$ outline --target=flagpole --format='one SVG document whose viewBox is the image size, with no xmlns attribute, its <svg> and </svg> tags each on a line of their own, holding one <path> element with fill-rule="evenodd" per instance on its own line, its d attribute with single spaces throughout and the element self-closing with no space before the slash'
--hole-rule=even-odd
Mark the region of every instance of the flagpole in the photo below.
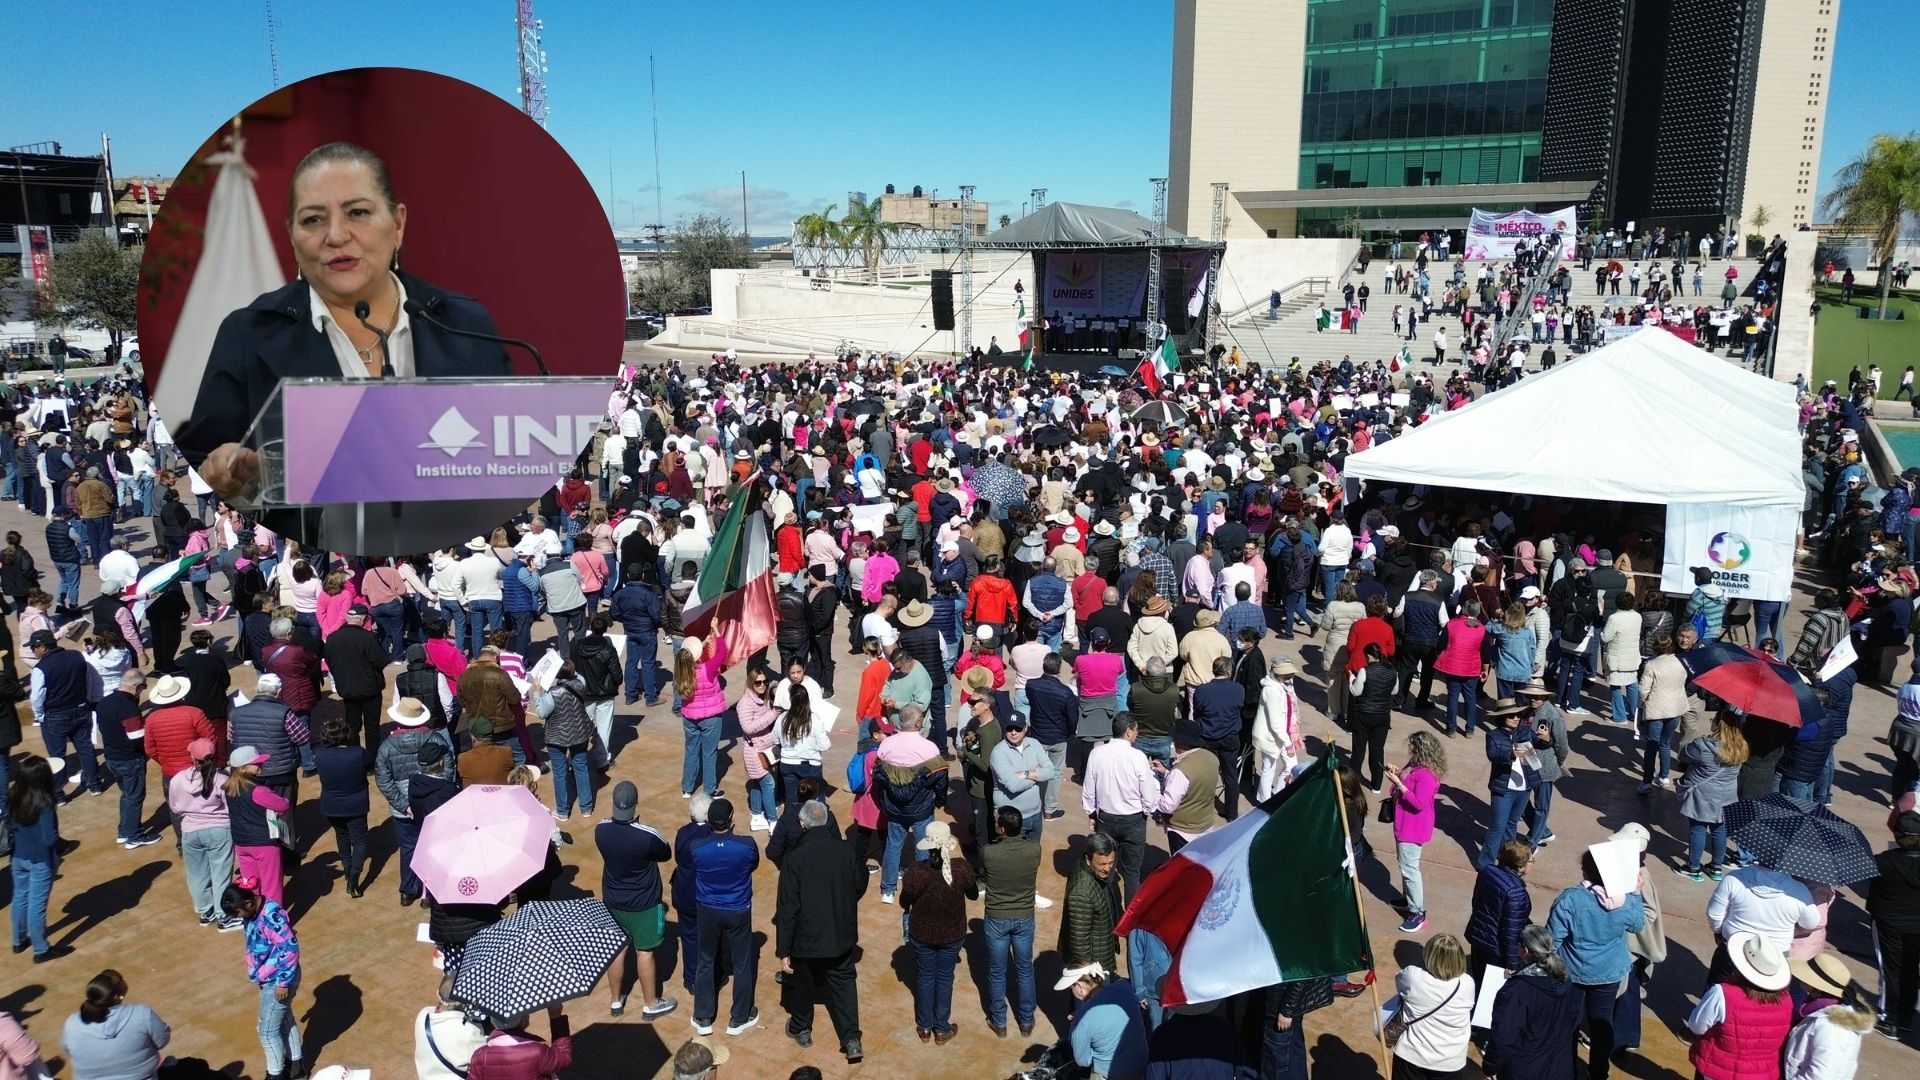
<svg viewBox="0 0 1920 1080">
<path fill-rule="evenodd" d="M 1362 933 L 1367 940 L 1368 954 L 1374 965 L 1368 972 L 1368 985 L 1371 993 L 1380 1050 L 1383 1076 L 1392 1076 L 1391 1051 L 1385 1040 L 1384 1027 L 1378 1019 L 1382 1004 L 1377 981 L 1377 958 L 1373 952 L 1363 904 L 1358 886 L 1358 853 L 1352 851 L 1351 832 L 1337 748 L 1329 747 L 1329 753 L 1343 833 L 1348 839 L 1349 850 L 1353 860 L 1352 870 L 1355 880 L 1354 894 L 1356 913 Z"/>
</svg>

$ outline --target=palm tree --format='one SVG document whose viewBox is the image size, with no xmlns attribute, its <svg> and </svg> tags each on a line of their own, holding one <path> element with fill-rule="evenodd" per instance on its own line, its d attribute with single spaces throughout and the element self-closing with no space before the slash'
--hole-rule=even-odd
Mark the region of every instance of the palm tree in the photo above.
<svg viewBox="0 0 1920 1080">
<path fill-rule="evenodd" d="M 1885 319 L 1891 278 L 1888 268 L 1908 214 L 1920 213 L 1920 133 L 1901 136 L 1883 133 L 1874 137 L 1865 151 L 1837 173 L 1838 184 L 1821 202 L 1822 211 L 1833 216 L 1840 230 L 1868 237 L 1879 269 L 1879 296 L 1878 317 Z"/>
<path fill-rule="evenodd" d="M 822 211 L 804 214 L 794 222 L 795 239 L 801 246 L 820 247 L 835 243 L 839 240 L 840 224 L 832 216 L 838 204 L 828 204 Z"/>
<path fill-rule="evenodd" d="M 878 204 L 871 202 L 854 202 L 839 222 L 840 241 L 845 248 L 857 246 L 862 250 L 865 267 L 870 271 L 876 269 L 885 249 L 901 228 L 901 223 L 881 220 Z"/>
<path fill-rule="evenodd" d="M 1010 215 L 1004 213 L 999 216 L 998 223 L 1000 228 L 1004 228 L 1008 227 L 1012 220 Z"/>
</svg>

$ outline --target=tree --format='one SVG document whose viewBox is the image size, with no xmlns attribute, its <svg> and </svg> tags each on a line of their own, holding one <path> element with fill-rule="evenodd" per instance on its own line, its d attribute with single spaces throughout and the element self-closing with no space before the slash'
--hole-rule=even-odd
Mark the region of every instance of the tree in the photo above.
<svg viewBox="0 0 1920 1080">
<path fill-rule="evenodd" d="M 1763 204 L 1756 208 L 1751 218 L 1754 229 L 1762 230 L 1772 221 L 1772 216 L 1768 207 Z"/>
<path fill-rule="evenodd" d="M 869 271 L 877 268 L 888 245 L 901 229 L 901 223 L 882 221 L 877 203 L 869 202 L 856 202 L 851 205 L 840 223 L 842 245 L 846 247 L 859 247 L 862 252 L 865 266 Z"/>
<path fill-rule="evenodd" d="M 1003 213 L 998 217 L 998 226 L 1005 229 L 1011 223 L 1011 219 L 1010 215 Z"/>
<path fill-rule="evenodd" d="M 1832 216 L 1842 231 L 1868 237 L 1879 269 L 1878 317 L 1885 319 L 1891 278 L 1888 271 L 1906 216 L 1920 211 L 1920 134 L 1911 133 L 1901 136 L 1883 133 L 1874 137 L 1865 151 L 1837 173 L 1838 184 L 1821 202 L 1822 211 Z"/>
<path fill-rule="evenodd" d="M 37 318 L 63 325 L 73 324 L 107 331 L 115 345 L 135 330 L 140 262 L 140 252 L 122 247 L 114 240 L 98 233 L 90 233 L 53 259 Z"/>
<path fill-rule="evenodd" d="M 828 204 L 822 211 L 805 214 L 796 220 L 794 232 L 796 241 L 802 246 L 821 247 L 838 243 L 840 224 L 832 215 L 838 204 Z"/>
</svg>

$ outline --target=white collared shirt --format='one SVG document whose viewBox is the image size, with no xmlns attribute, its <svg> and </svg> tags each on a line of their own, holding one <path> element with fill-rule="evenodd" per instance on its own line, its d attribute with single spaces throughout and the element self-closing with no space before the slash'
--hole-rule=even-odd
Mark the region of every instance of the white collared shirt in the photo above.
<svg viewBox="0 0 1920 1080">
<path fill-rule="evenodd" d="M 341 325 L 336 322 L 330 310 L 309 285 L 310 318 L 313 329 L 326 337 L 340 365 L 343 377 L 350 379 L 370 378 L 368 362 L 364 361 Z M 387 340 L 388 358 L 397 378 L 412 378 L 415 373 L 410 318 L 405 310 L 406 290 L 398 278 L 390 270 L 389 274 L 397 291 L 396 320 Z M 378 372 L 379 349 L 377 345 L 369 354 L 372 361 L 372 370 Z"/>
</svg>

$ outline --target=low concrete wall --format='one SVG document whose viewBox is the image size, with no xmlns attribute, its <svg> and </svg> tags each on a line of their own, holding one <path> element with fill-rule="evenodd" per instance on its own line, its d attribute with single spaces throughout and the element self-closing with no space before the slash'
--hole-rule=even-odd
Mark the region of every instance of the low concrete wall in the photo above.
<svg viewBox="0 0 1920 1080">
<path fill-rule="evenodd" d="M 1235 313 L 1251 305 L 1264 305 L 1271 292 L 1305 278 L 1324 277 L 1337 280 L 1358 250 L 1357 241 L 1345 239 L 1289 238 L 1229 238 L 1222 264 L 1221 280 L 1213 291 L 1222 312 Z"/>
</svg>

